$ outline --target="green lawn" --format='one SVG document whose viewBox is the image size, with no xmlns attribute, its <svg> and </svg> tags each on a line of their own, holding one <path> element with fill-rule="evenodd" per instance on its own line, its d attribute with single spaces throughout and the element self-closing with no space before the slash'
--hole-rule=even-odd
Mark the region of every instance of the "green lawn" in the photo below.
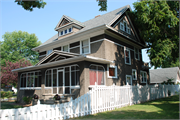
<svg viewBox="0 0 180 120">
<path fill-rule="evenodd" d="M 99 113 L 93 115 L 83 116 L 85 117 L 73 118 L 76 119 L 179 119 L 179 99 L 179 95 L 174 95 L 176 96 L 167 97 L 169 98 L 164 98 L 139 104 L 134 105 L 121 108 L 120 108 L 110 111 Z"/>
<path fill-rule="evenodd" d="M 1 102 L 1 109 L 9 109 L 18 108 L 22 108 L 24 106 L 20 105 L 16 105 L 15 102 Z"/>
</svg>

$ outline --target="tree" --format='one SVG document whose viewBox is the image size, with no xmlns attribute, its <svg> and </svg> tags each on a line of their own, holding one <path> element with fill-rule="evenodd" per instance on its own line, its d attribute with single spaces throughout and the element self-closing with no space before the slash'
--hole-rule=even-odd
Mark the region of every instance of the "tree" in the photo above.
<svg viewBox="0 0 180 120">
<path fill-rule="evenodd" d="M 46 4 L 47 3 L 42 0 L 30 1 L 16 0 L 14 1 L 18 3 L 17 4 L 22 6 L 25 10 L 32 11 L 33 11 L 34 7 L 35 9 L 36 7 L 40 9 L 40 8 L 44 8 Z M 107 0 L 95 0 L 98 2 L 98 6 L 100 6 L 99 12 L 100 11 L 107 11 Z"/>
<path fill-rule="evenodd" d="M 175 1 L 167 1 L 169 2 L 164 1 L 160 1 L 148 0 L 149 1 L 145 1 L 137 2 L 133 3 L 135 10 L 131 12 L 129 12 L 129 14 L 134 22 L 135 25 L 138 29 L 138 31 L 141 37 L 147 44 L 148 48 L 147 52 L 149 55 L 151 66 L 154 66 L 155 68 L 160 67 L 164 68 L 165 67 L 179 66 L 179 46 L 178 48 L 179 42 L 179 20 L 178 18 L 179 14 L 178 9 L 179 11 L 179 2 Z"/>
<path fill-rule="evenodd" d="M 31 49 L 40 45 L 41 43 L 35 35 L 36 34 L 30 34 L 26 32 L 18 31 L 19 32 L 13 31 L 15 32 L 6 32 L 3 36 L 4 41 L 0 42 L 1 48 L 1 52 L 0 50 L 1 56 L 1 65 L 3 66 L 5 65 L 5 61 L 9 60 L 11 62 L 15 62 L 19 60 L 24 58 L 28 60 L 33 64 L 36 64 L 38 61 L 38 52 L 32 51 Z"/>
<path fill-rule="evenodd" d="M 14 63 L 12 62 L 7 61 L 4 63 L 6 63 L 5 67 L 1 67 L 1 75 L 0 77 L 1 81 L 1 85 L 2 87 L 6 86 L 11 85 L 16 87 L 17 86 L 18 78 L 18 72 L 12 72 L 13 68 L 14 69 L 25 67 L 33 65 L 30 63 L 30 61 L 23 59 L 20 60 Z"/>
<path fill-rule="evenodd" d="M 18 3 L 17 4 L 22 6 L 25 10 L 32 11 L 33 11 L 34 8 L 40 8 L 38 9 L 43 8 L 44 8 L 44 7 L 46 4 L 47 3 L 42 0 L 30 1 L 28 1 L 16 0 L 14 1 Z"/>
<path fill-rule="evenodd" d="M 98 6 L 100 6 L 99 12 L 100 11 L 107 11 L 107 0 L 95 0 L 98 1 Z"/>
</svg>

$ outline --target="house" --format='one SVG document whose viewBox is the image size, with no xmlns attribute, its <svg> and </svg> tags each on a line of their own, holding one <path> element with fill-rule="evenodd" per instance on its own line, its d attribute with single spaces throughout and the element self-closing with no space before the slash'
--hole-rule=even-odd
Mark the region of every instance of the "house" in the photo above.
<svg viewBox="0 0 180 120">
<path fill-rule="evenodd" d="M 170 79 L 174 79 L 171 81 L 174 82 L 176 85 L 176 83 L 180 83 L 180 71 L 179 67 L 170 67 L 172 68 L 168 68 L 156 69 L 150 70 L 150 82 L 151 84 L 156 83 L 161 83 Z"/>
<path fill-rule="evenodd" d="M 52 98 L 55 94 L 59 94 L 65 96 L 73 96 L 74 99 L 88 92 L 91 88 L 95 86 L 95 82 L 101 86 L 109 86 L 114 83 L 120 86 L 129 84 L 130 85 L 137 85 L 137 83 L 143 85 L 149 84 L 149 69 L 148 64 L 142 61 L 142 53 L 141 49 L 146 48 L 146 44 L 140 37 L 135 26 L 134 27 L 133 22 L 127 14 L 127 11 L 131 11 L 130 5 L 128 5 L 102 15 L 96 16 L 96 17 L 83 23 L 64 15 L 62 17 L 56 26 L 54 31 L 58 31 L 56 35 L 49 39 L 44 43 L 37 47 L 32 49 L 33 50 L 39 52 L 39 62 L 34 66 L 33 66 L 12 70 L 18 72 L 18 101 L 21 101 L 24 96 L 31 96 L 35 93 L 38 94 L 40 99 L 45 101 Z"/>
</svg>

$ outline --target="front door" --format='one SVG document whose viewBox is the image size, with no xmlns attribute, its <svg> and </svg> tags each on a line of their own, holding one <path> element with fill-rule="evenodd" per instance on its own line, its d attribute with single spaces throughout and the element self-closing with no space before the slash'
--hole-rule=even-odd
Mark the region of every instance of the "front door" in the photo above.
<svg viewBox="0 0 180 120">
<path fill-rule="evenodd" d="M 53 82 L 53 94 L 70 94 L 70 85 L 69 76 L 69 72 L 65 72 L 64 69 L 60 69 L 62 70 L 57 70 L 57 79 L 54 79 Z"/>
</svg>

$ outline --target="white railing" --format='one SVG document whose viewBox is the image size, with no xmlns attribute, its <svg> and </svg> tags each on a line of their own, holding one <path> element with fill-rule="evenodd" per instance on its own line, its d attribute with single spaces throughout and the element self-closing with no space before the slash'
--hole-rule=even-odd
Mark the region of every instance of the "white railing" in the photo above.
<svg viewBox="0 0 180 120">
<path fill-rule="evenodd" d="M 113 85 L 111 86 L 101 87 L 96 85 L 94 88 L 87 93 L 80 97 L 74 100 L 71 98 L 70 102 L 64 103 L 63 104 L 51 105 L 39 104 L 34 106 L 22 108 L 14 109 L 10 109 L 0 110 L 0 119 L 3 120 L 54 120 L 65 119 L 93 114 L 100 112 L 112 110 L 116 108 L 118 108 L 129 105 L 136 104 L 142 102 L 156 99 L 169 96 L 168 95 L 168 90 L 171 91 L 171 95 L 174 95 L 176 91 L 177 93 L 179 90 L 179 85 L 161 85 L 133 86 L 117 86 Z"/>
</svg>

